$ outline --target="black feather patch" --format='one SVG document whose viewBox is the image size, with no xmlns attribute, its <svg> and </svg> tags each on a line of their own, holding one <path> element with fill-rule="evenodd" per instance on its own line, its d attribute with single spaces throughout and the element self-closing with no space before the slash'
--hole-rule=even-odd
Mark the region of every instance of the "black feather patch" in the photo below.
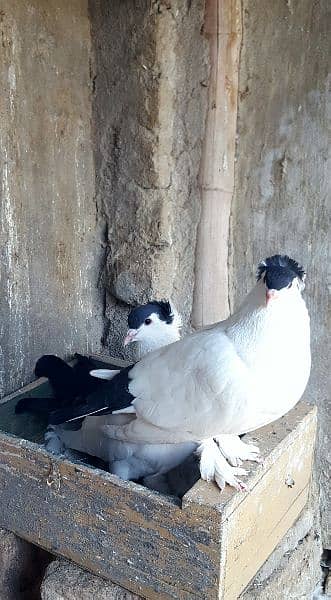
<svg viewBox="0 0 331 600">
<path fill-rule="evenodd" d="M 17 414 L 25 412 L 39 414 L 47 416 L 52 412 L 58 409 L 64 409 L 68 406 L 70 407 L 81 404 L 87 396 L 102 386 L 103 381 L 90 375 L 90 371 L 94 368 L 94 364 L 90 359 L 79 354 L 75 354 L 76 363 L 73 367 L 69 365 L 62 359 L 54 355 L 43 355 L 37 362 L 35 368 L 35 375 L 38 377 L 47 377 L 55 397 L 49 398 L 23 398 L 17 404 L 15 410 Z"/>
<path fill-rule="evenodd" d="M 261 279 L 263 275 L 268 288 L 271 289 L 275 289 L 279 290 L 289 285 L 296 276 L 302 281 L 304 281 L 305 271 L 295 260 L 286 255 L 275 255 L 268 258 L 259 264 L 257 274 L 257 280 Z"/>
<path fill-rule="evenodd" d="M 139 306 L 132 309 L 128 316 L 128 324 L 130 329 L 137 329 L 144 323 L 145 319 L 149 317 L 152 313 L 156 313 L 160 319 L 168 324 L 172 323 L 174 319 L 174 315 L 172 311 L 171 305 L 169 301 L 153 301 L 143 305 Z"/>
<path fill-rule="evenodd" d="M 172 323 L 174 319 L 174 315 L 172 311 L 171 305 L 169 301 L 160 301 L 154 303 L 160 307 L 160 318 L 162 318 L 161 315 L 163 315 L 164 319 L 167 323 L 167 324 L 171 324 Z"/>
<path fill-rule="evenodd" d="M 49 419 L 50 424 L 56 425 L 90 415 L 96 414 L 100 415 L 107 414 L 130 407 L 135 397 L 130 393 L 128 388 L 130 380 L 129 373 L 133 365 L 122 369 L 111 381 L 102 380 L 100 388 L 86 397 L 85 402 L 78 405 L 67 406 L 58 410 L 53 411 Z"/>
</svg>

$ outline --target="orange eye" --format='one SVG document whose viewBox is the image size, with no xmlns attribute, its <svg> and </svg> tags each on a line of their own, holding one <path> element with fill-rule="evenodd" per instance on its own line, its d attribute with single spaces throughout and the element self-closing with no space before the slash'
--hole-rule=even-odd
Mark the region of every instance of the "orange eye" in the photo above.
<svg viewBox="0 0 331 600">
<path fill-rule="evenodd" d="M 152 320 L 150 318 L 146 318 L 144 322 L 147 326 L 148 325 L 152 323 Z"/>
</svg>

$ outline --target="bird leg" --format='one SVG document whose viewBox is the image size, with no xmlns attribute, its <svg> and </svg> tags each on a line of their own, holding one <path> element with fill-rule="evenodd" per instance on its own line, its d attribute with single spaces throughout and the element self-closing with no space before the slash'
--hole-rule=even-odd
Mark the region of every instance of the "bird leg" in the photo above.
<svg viewBox="0 0 331 600">
<path fill-rule="evenodd" d="M 202 441 L 198 448 L 197 452 L 200 456 L 200 468 L 201 478 L 207 481 L 214 481 L 222 491 L 227 483 L 239 491 L 248 491 L 247 485 L 235 476 L 247 474 L 244 469 L 236 467 L 231 467 L 223 456 L 213 438 L 209 438 Z"/>
<path fill-rule="evenodd" d="M 244 443 L 237 435 L 225 434 L 214 437 L 214 438 L 221 452 L 225 458 L 232 466 L 237 467 L 241 466 L 242 462 L 246 460 L 253 461 L 258 463 L 262 462 L 259 449 L 257 446 Z"/>
</svg>

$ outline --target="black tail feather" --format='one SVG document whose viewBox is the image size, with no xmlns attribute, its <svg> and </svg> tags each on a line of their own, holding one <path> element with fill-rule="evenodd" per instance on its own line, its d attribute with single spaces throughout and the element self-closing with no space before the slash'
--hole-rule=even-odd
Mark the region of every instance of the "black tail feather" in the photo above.
<svg viewBox="0 0 331 600">
<path fill-rule="evenodd" d="M 133 366 L 126 367 L 110 381 L 103 380 L 90 376 L 89 371 L 95 366 L 89 358 L 76 354 L 76 364 L 72 368 L 61 359 L 53 355 L 45 355 L 38 360 L 36 367 L 36 374 L 48 377 L 51 386 L 55 396 L 51 398 L 23 398 L 17 404 L 15 410 L 16 414 L 29 412 L 48 416 L 49 424 L 56 425 L 79 420 L 86 416 L 94 414 L 101 415 L 125 408 L 130 406 L 133 398 L 128 389 L 129 379 L 129 372 Z"/>
<path fill-rule="evenodd" d="M 87 396 L 84 403 L 64 407 L 53 412 L 50 416 L 50 423 L 56 425 L 90 415 L 102 415 L 127 408 L 131 406 L 134 396 L 130 393 L 128 388 L 130 379 L 129 374 L 132 366 L 124 367 L 112 380 L 100 380 L 100 387 L 95 391 Z"/>
</svg>

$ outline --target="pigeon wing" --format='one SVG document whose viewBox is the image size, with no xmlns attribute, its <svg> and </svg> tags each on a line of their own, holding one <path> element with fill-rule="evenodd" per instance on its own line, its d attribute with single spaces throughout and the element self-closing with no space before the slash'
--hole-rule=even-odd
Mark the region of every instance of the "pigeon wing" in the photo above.
<svg viewBox="0 0 331 600">
<path fill-rule="evenodd" d="M 138 418 L 151 425 L 165 429 L 194 433 L 196 437 L 200 438 L 206 435 L 213 435 L 213 429 L 217 433 L 217 424 L 234 417 L 232 413 L 238 410 L 247 397 L 247 389 L 251 388 L 249 370 L 238 355 L 233 344 L 218 325 L 213 328 L 195 333 L 177 342 L 150 354 L 134 366 L 130 373 L 129 391 L 135 398 L 133 403 Z"/>
</svg>

